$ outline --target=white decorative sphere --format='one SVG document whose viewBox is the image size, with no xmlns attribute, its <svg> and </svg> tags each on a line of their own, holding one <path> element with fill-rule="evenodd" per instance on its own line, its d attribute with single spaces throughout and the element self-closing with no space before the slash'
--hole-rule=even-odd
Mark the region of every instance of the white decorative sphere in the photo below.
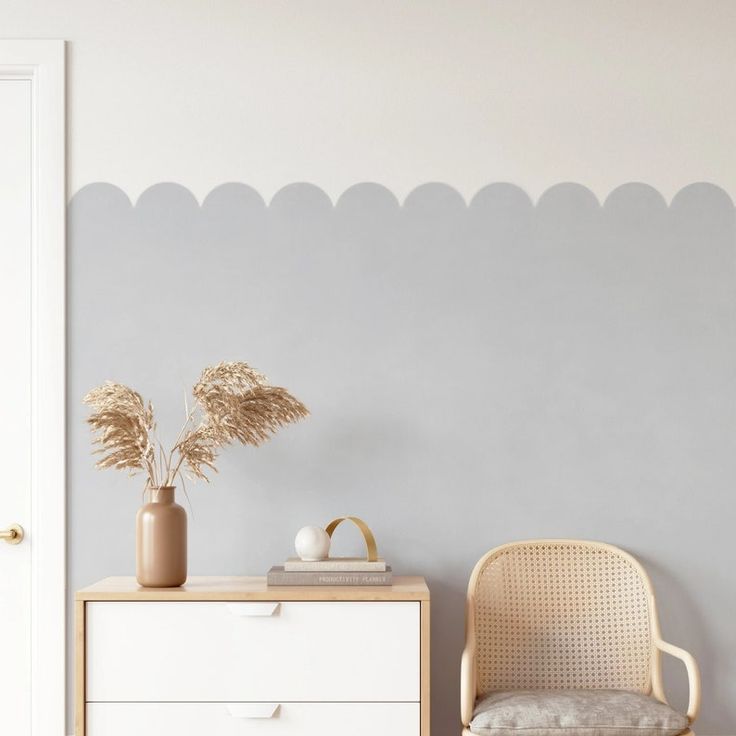
<svg viewBox="0 0 736 736">
<path fill-rule="evenodd" d="M 327 558 L 329 554 L 330 544 L 330 537 L 324 529 L 316 526 L 304 526 L 297 534 L 295 540 L 295 551 L 302 561 L 318 561 Z"/>
</svg>

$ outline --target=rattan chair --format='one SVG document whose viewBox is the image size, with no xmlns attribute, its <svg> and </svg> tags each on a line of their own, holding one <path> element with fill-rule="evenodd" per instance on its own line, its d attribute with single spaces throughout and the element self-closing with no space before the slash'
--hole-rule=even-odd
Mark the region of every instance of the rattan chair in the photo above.
<svg viewBox="0 0 736 736">
<path fill-rule="evenodd" d="M 466 641 L 461 663 L 461 716 L 464 734 L 509 734 L 520 729 L 485 730 L 471 723 L 485 698 L 531 691 L 531 695 L 564 691 L 574 698 L 586 692 L 601 698 L 603 690 L 628 693 L 657 707 L 668 710 L 685 724 L 678 732 L 689 736 L 700 705 L 700 682 L 697 664 L 689 653 L 662 640 L 650 580 L 640 563 L 629 554 L 613 546 L 595 542 L 571 540 L 535 540 L 507 544 L 491 550 L 476 564 L 469 582 L 466 606 Z M 686 667 L 690 691 L 686 719 L 666 706 L 660 660 L 662 652 L 680 659 Z M 521 728 L 526 735 L 540 736 L 539 729 Z"/>
</svg>

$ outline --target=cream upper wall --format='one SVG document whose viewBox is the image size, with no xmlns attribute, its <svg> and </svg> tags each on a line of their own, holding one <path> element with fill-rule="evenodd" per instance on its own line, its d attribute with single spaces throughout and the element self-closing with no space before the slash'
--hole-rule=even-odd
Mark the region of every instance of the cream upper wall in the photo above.
<svg viewBox="0 0 736 736">
<path fill-rule="evenodd" d="M 424 181 L 447 181 L 468 198 L 487 182 L 506 180 L 521 185 L 535 198 L 554 182 L 573 180 L 586 184 L 602 198 L 623 181 L 642 180 L 658 188 L 668 199 L 685 183 L 707 179 L 736 194 L 736 2 L 732 0 L 512 1 L 444 0 L 130 0 L 102 3 L 97 0 L 4 0 L 0 6 L 0 38 L 57 37 L 69 40 L 70 194 L 91 181 L 113 181 L 134 197 L 156 181 L 177 181 L 202 197 L 216 184 L 234 180 L 248 182 L 268 198 L 286 183 L 306 180 L 318 184 L 334 198 L 355 181 L 380 181 L 401 197 Z"/>
</svg>

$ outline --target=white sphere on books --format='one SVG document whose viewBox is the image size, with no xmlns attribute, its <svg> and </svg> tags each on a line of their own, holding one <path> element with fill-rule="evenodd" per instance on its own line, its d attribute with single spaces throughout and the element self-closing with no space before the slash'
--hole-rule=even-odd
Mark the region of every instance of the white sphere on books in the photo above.
<svg viewBox="0 0 736 736">
<path fill-rule="evenodd" d="M 324 529 L 316 526 L 304 526 L 297 534 L 295 540 L 295 550 L 300 559 L 304 561 L 317 561 L 326 559 L 329 555 L 330 543 L 330 537 Z"/>
</svg>

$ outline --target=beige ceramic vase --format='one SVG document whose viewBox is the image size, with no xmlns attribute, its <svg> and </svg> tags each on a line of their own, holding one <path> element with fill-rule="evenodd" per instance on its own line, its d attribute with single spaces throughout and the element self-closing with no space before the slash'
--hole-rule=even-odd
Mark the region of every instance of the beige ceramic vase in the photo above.
<svg viewBox="0 0 736 736">
<path fill-rule="evenodd" d="M 187 573 L 187 519 L 185 510 L 174 501 L 175 486 L 150 489 L 150 500 L 138 510 L 136 520 L 137 529 L 136 576 L 139 585 L 146 587 L 178 587 L 186 581 Z"/>
</svg>

